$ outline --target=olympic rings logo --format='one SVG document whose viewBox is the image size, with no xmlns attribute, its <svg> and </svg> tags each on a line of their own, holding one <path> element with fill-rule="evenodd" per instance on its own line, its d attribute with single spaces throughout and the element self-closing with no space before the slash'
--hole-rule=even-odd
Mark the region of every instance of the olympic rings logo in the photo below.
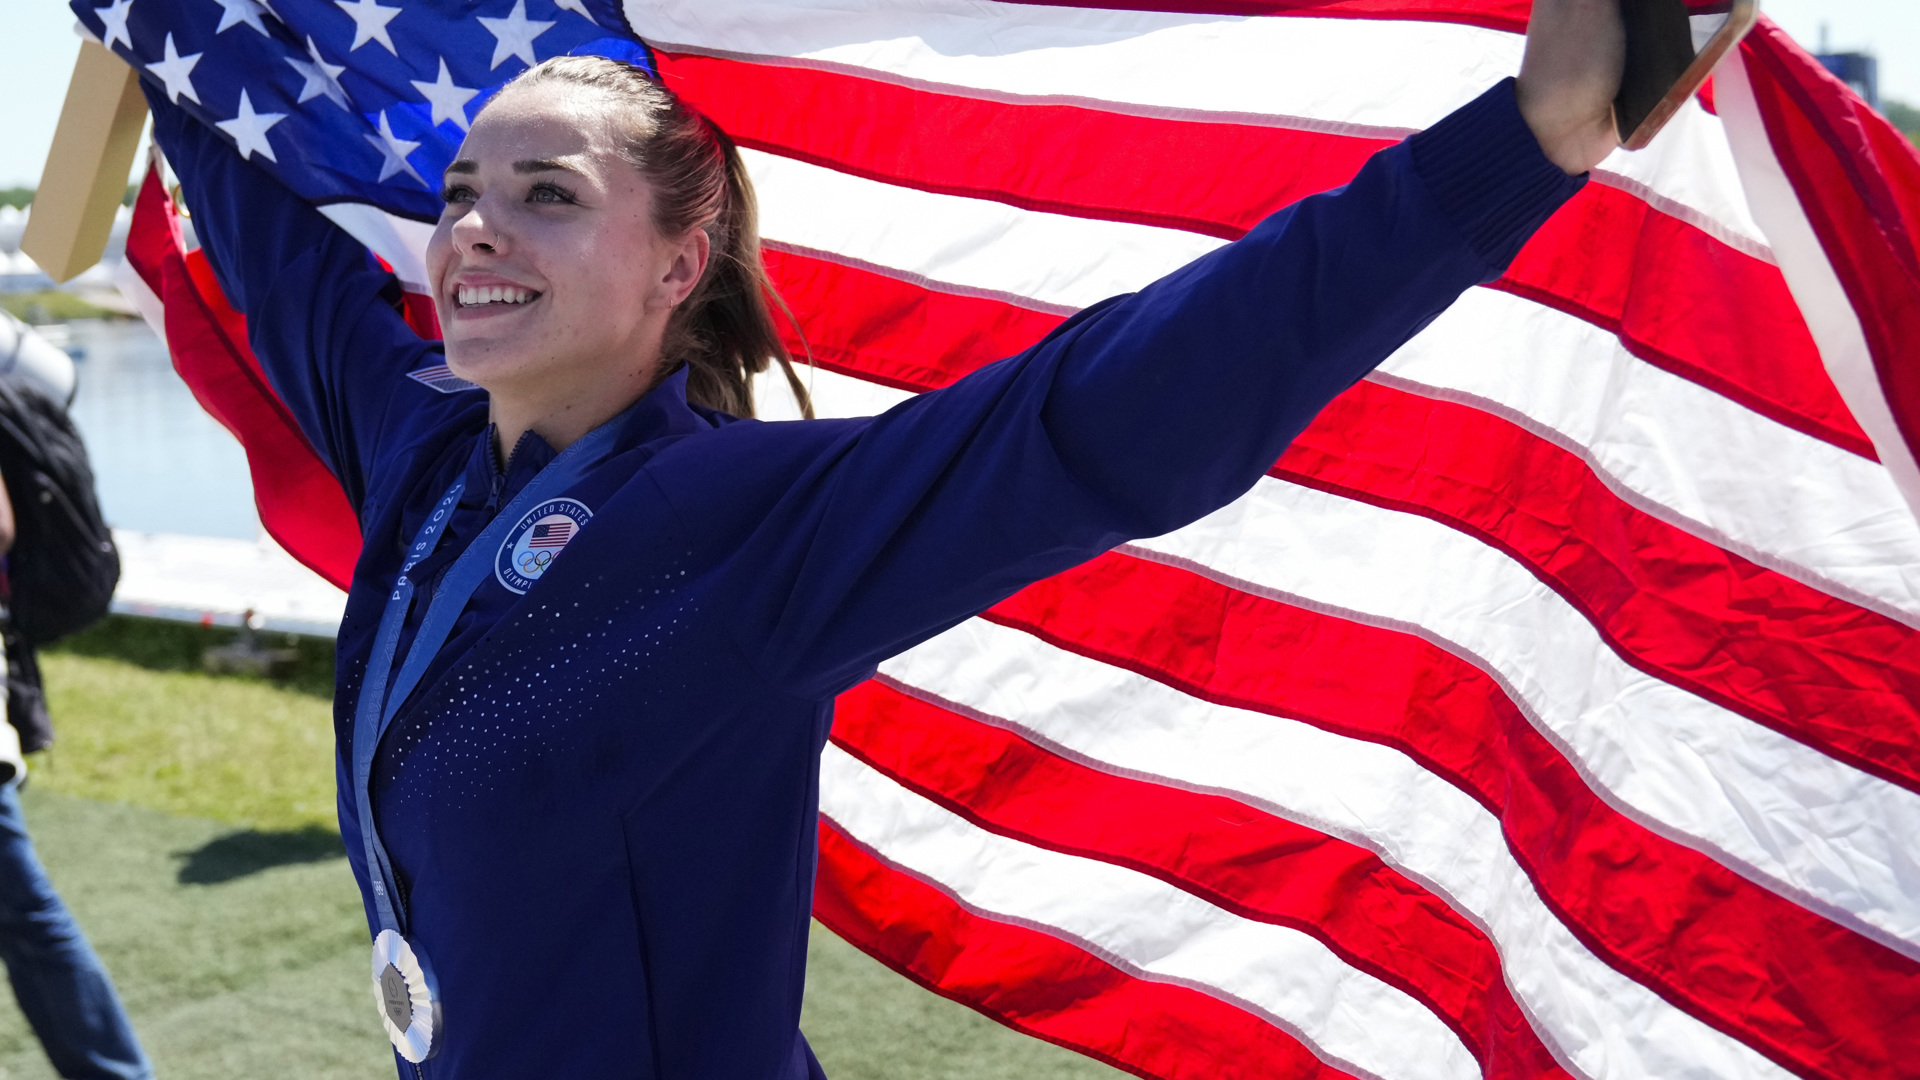
<svg viewBox="0 0 1920 1080">
<path fill-rule="evenodd" d="M 502 539 L 493 564 L 495 579 L 510 592 L 522 595 L 550 569 L 558 555 L 593 516 L 592 510 L 577 500 L 559 497 L 533 506 Z"/>
</svg>

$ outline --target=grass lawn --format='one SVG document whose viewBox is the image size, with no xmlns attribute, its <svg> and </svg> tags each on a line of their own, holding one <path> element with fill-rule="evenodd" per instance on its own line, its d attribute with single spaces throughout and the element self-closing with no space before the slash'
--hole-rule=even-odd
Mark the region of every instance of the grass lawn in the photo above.
<svg viewBox="0 0 1920 1080">
<path fill-rule="evenodd" d="M 29 323 L 62 322 L 78 319 L 114 317 L 119 313 L 106 310 L 71 294 L 54 290 L 36 292 L 0 294 L 0 308 Z"/>
<path fill-rule="evenodd" d="M 301 669 L 285 684 L 199 673 L 199 649 L 227 637 L 218 630 L 114 618 L 43 658 L 59 745 L 36 758 L 24 805 L 42 858 L 114 976 L 162 1080 L 279 1076 L 319 1080 L 394 1076 L 367 990 L 366 928 L 332 821 L 329 652 L 323 643 L 304 642 Z M 1011 1031 L 909 983 L 815 925 L 803 1027 L 834 1080 L 1093 1080 L 1121 1076 L 1112 1069 Z M 0 997 L 0 1080 L 54 1076 L 9 997 Z"/>
</svg>

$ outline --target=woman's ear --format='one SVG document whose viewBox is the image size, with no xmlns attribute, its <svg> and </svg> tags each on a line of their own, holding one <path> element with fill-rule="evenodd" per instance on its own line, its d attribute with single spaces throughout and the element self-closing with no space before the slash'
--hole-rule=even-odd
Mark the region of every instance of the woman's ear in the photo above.
<svg viewBox="0 0 1920 1080">
<path fill-rule="evenodd" d="M 669 257 L 665 273 L 659 281 L 656 293 L 664 307 L 676 307 L 687 299 L 702 277 L 711 253 L 711 240 L 703 228 L 688 229 L 686 235 L 671 246 L 666 253 Z"/>
</svg>

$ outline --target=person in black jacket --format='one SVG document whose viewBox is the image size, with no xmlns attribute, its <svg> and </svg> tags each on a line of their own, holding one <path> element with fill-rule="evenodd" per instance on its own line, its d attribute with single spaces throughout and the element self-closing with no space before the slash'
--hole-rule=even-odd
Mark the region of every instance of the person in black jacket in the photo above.
<svg viewBox="0 0 1920 1080">
<path fill-rule="evenodd" d="M 8 774 L 0 787 L 0 954 L 20 1008 L 60 1076 L 90 1080 L 147 1080 L 154 1075 L 106 971 L 37 859 L 26 825 L 18 791 L 26 775 L 18 734 L 10 724 L 0 724 L 0 758 Z M 16 538 L 16 520 L 4 481 L 0 477 L 0 559 L 11 554 Z"/>
</svg>

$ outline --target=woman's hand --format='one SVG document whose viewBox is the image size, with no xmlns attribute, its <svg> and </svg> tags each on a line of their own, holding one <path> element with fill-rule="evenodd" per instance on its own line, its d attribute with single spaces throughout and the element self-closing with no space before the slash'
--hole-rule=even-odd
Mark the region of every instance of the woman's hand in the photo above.
<svg viewBox="0 0 1920 1080">
<path fill-rule="evenodd" d="M 1572 176 L 1585 173 L 1608 156 L 1619 144 L 1613 114 L 1613 102 L 1619 90 L 1624 67 L 1625 33 L 1618 0 L 1534 0 L 1517 91 L 1519 109 L 1549 159 Z"/>
</svg>

